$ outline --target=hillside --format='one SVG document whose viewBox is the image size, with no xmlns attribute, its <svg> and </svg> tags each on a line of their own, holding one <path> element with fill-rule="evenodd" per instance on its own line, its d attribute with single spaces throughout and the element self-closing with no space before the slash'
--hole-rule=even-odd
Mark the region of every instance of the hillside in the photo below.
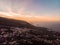
<svg viewBox="0 0 60 45">
<path fill-rule="evenodd" d="M 38 27 L 31 25 L 31 24 L 24 21 L 18 20 L 9 19 L 0 17 L 0 45 L 59 45 L 60 43 L 60 33 L 52 31 L 48 31 L 48 29 L 43 27 Z"/>
<path fill-rule="evenodd" d="M 10 26 L 15 27 L 20 27 L 25 28 L 23 27 L 29 28 L 33 28 L 34 26 L 27 22 L 26 21 L 18 20 L 11 19 L 0 17 L 0 25 Z"/>
<path fill-rule="evenodd" d="M 21 20 L 17 20 L 11 19 L 0 17 L 0 25 L 10 26 L 13 27 L 26 28 L 34 29 L 38 30 L 42 30 L 45 31 L 43 30 L 47 31 L 47 28 L 41 27 L 37 27 L 25 21 Z"/>
</svg>

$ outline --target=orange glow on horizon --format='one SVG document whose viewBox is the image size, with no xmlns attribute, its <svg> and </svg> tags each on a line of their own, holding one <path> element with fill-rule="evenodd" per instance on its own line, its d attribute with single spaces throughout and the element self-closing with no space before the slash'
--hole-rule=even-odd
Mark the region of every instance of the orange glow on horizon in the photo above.
<svg viewBox="0 0 60 45">
<path fill-rule="evenodd" d="M 48 16 L 29 16 L 21 15 L 17 15 L 16 13 L 16 16 L 14 12 L 13 14 L 8 13 L 4 13 L 0 12 L 0 17 L 11 18 L 11 19 L 22 20 L 33 23 L 40 22 L 49 22 L 60 21 L 60 18 L 55 17 L 55 18 Z"/>
</svg>

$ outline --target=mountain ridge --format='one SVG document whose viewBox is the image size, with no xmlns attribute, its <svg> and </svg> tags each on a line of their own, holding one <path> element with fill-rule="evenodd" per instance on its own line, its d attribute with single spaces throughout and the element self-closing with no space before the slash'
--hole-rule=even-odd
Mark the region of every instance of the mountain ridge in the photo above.
<svg viewBox="0 0 60 45">
<path fill-rule="evenodd" d="M 34 27 L 34 26 L 27 22 L 22 20 L 18 20 L 6 18 L 0 17 L 0 25 L 4 25 L 17 27 L 25 27 L 29 28 L 32 27 L 30 28 Z"/>
</svg>

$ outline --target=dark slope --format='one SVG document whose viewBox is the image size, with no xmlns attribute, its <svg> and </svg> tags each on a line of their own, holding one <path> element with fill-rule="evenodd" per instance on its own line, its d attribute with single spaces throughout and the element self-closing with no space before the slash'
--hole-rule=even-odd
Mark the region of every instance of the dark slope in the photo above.
<svg viewBox="0 0 60 45">
<path fill-rule="evenodd" d="M 0 17 L 0 25 L 8 26 L 13 27 L 26 28 L 33 29 L 40 32 L 43 31 L 44 33 L 48 31 L 47 28 L 41 27 L 37 27 L 25 21 L 19 20 L 10 19 L 6 18 Z"/>
<path fill-rule="evenodd" d="M 19 20 L 10 19 L 6 18 L 0 17 L 0 25 L 8 26 L 13 27 L 26 28 L 34 29 L 34 30 L 46 32 L 48 31 L 47 28 L 43 27 L 37 27 L 25 21 Z"/>
<path fill-rule="evenodd" d="M 8 26 L 13 27 L 26 28 L 35 29 L 36 30 L 40 30 L 41 31 L 42 29 L 43 32 L 47 31 L 47 28 L 43 27 L 37 27 L 27 22 L 22 20 L 18 20 L 6 18 L 0 17 L 0 25 Z"/>
<path fill-rule="evenodd" d="M 17 20 L 11 19 L 0 17 L 0 25 L 10 26 L 17 27 L 22 27 L 23 28 L 24 27 L 29 28 L 33 28 L 34 26 L 26 22 L 27 21 Z"/>
<path fill-rule="evenodd" d="M 0 28 L 0 41 L 0 45 L 59 45 L 60 43 L 60 33 L 51 31 L 48 31 L 48 29 L 43 27 L 36 27 L 24 21 L 18 20 L 16 20 L 4 18 L 1 17 L 0 20 L 0 27 L 3 25 L 5 27 Z M 13 25 L 14 28 L 13 29 L 11 28 Z M 57 41 L 58 38 L 58 43 L 56 43 Z M 6 26 L 8 27 L 10 28 L 6 28 Z M 25 32 L 25 30 L 26 30 L 26 31 Z"/>
</svg>

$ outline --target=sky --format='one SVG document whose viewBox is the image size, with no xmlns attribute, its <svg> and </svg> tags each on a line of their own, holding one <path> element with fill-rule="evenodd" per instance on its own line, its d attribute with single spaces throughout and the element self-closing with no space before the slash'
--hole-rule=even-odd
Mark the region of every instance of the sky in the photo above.
<svg viewBox="0 0 60 45">
<path fill-rule="evenodd" d="M 47 22 L 51 21 L 49 22 L 54 21 L 60 21 L 60 0 L 0 0 L 0 17 L 4 17 L 16 19 L 21 20 L 25 20 L 31 22 L 36 22 L 49 21 Z"/>
</svg>

